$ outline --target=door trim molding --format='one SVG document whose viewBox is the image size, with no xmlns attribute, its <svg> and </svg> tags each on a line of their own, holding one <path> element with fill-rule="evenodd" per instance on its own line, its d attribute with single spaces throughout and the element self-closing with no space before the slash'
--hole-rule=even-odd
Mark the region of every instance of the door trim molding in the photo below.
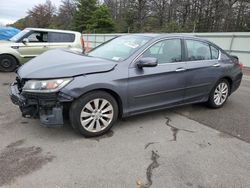
<svg viewBox="0 0 250 188">
<path fill-rule="evenodd" d="M 167 93 L 174 92 L 178 91 L 191 89 L 201 87 L 208 86 L 212 84 L 209 82 L 210 83 L 200 84 L 193 86 L 181 88 L 169 90 L 167 90 L 156 92 L 146 94 L 134 96 L 134 98 L 141 98 L 155 95 Z"/>
</svg>

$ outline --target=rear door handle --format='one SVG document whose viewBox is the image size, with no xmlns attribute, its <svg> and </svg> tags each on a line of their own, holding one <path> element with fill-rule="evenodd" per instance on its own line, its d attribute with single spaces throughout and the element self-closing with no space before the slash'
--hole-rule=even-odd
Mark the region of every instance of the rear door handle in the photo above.
<svg viewBox="0 0 250 188">
<path fill-rule="evenodd" d="M 186 71 L 186 69 L 181 67 L 182 68 L 178 68 L 174 71 L 179 72 Z"/>
<path fill-rule="evenodd" d="M 219 67 L 222 66 L 218 63 L 217 63 L 211 66 L 215 67 Z"/>
</svg>

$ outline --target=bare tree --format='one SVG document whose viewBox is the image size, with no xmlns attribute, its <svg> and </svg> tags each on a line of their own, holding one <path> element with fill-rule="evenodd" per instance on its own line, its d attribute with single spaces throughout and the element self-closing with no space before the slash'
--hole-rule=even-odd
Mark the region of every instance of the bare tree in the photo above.
<svg viewBox="0 0 250 188">
<path fill-rule="evenodd" d="M 58 27 L 62 29 L 70 29 L 72 26 L 73 16 L 76 10 L 77 5 L 76 4 L 75 0 L 62 0 L 61 3 L 62 3 L 59 8 L 58 12 L 57 21 Z"/>
<path fill-rule="evenodd" d="M 115 25 L 116 32 L 125 32 L 129 30 L 131 32 L 143 32 L 147 31 L 152 32 L 205 32 L 228 31 L 250 31 L 250 0 L 63 0 L 56 14 L 56 7 L 52 4 L 50 0 L 48 0 L 43 4 L 38 4 L 28 11 L 28 16 L 24 20 L 25 25 L 37 27 L 52 27 L 66 29 L 83 29 L 87 27 L 91 18 L 90 13 L 85 12 L 95 12 L 91 9 L 95 9 L 103 4 L 107 5 L 109 11 Z M 78 6 L 80 2 L 83 6 Z M 95 4 L 95 7 L 89 4 Z"/>
<path fill-rule="evenodd" d="M 159 25 L 159 27 L 163 27 L 166 19 L 167 17 L 167 11 L 169 8 L 169 0 L 153 0 L 151 3 L 151 5 L 152 15 L 156 17 L 158 21 Z"/>
<path fill-rule="evenodd" d="M 30 10 L 28 10 L 28 22 L 30 26 L 35 27 L 42 27 L 40 28 L 49 27 L 53 22 L 53 18 L 56 14 L 56 8 L 52 3 L 50 0 L 45 0 L 47 1 L 43 4 L 40 4 L 36 5 Z"/>
</svg>

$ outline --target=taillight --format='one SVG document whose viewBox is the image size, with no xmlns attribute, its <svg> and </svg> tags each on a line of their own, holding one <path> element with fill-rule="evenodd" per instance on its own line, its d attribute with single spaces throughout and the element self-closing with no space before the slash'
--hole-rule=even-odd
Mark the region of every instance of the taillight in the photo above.
<svg viewBox="0 0 250 188">
<path fill-rule="evenodd" d="M 241 70 L 243 69 L 243 65 L 244 64 L 240 63 L 238 56 L 232 55 L 230 56 L 232 56 L 235 63 L 238 64 Z"/>
<path fill-rule="evenodd" d="M 81 40 L 82 49 L 84 50 L 85 44 L 84 43 L 84 39 L 82 35 L 80 40 Z"/>
<path fill-rule="evenodd" d="M 241 63 L 239 63 L 240 68 L 242 71 L 243 67 L 243 64 Z"/>
</svg>

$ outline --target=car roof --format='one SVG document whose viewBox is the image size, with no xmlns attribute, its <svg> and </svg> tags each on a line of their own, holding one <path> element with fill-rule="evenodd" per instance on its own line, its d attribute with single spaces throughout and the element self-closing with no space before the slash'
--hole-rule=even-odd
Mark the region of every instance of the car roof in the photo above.
<svg viewBox="0 0 250 188">
<path fill-rule="evenodd" d="M 156 33 L 135 33 L 133 34 L 127 34 L 130 35 L 141 36 L 150 37 L 154 38 L 159 36 L 162 34 Z"/>
<path fill-rule="evenodd" d="M 183 33 L 178 34 L 174 33 L 167 33 L 169 34 L 163 33 L 138 33 L 138 34 L 136 33 L 134 34 L 130 34 L 133 35 L 142 36 L 155 38 L 156 39 L 166 38 L 177 37 L 183 38 L 196 39 L 202 41 L 207 41 L 206 39 L 198 37 L 194 37 L 196 36 L 194 35 Z"/>
<path fill-rule="evenodd" d="M 62 30 L 54 29 L 40 28 L 26 28 L 24 29 L 35 31 L 39 31 L 50 32 L 54 32 L 69 33 L 79 33 L 79 32 L 67 30 Z"/>
</svg>

